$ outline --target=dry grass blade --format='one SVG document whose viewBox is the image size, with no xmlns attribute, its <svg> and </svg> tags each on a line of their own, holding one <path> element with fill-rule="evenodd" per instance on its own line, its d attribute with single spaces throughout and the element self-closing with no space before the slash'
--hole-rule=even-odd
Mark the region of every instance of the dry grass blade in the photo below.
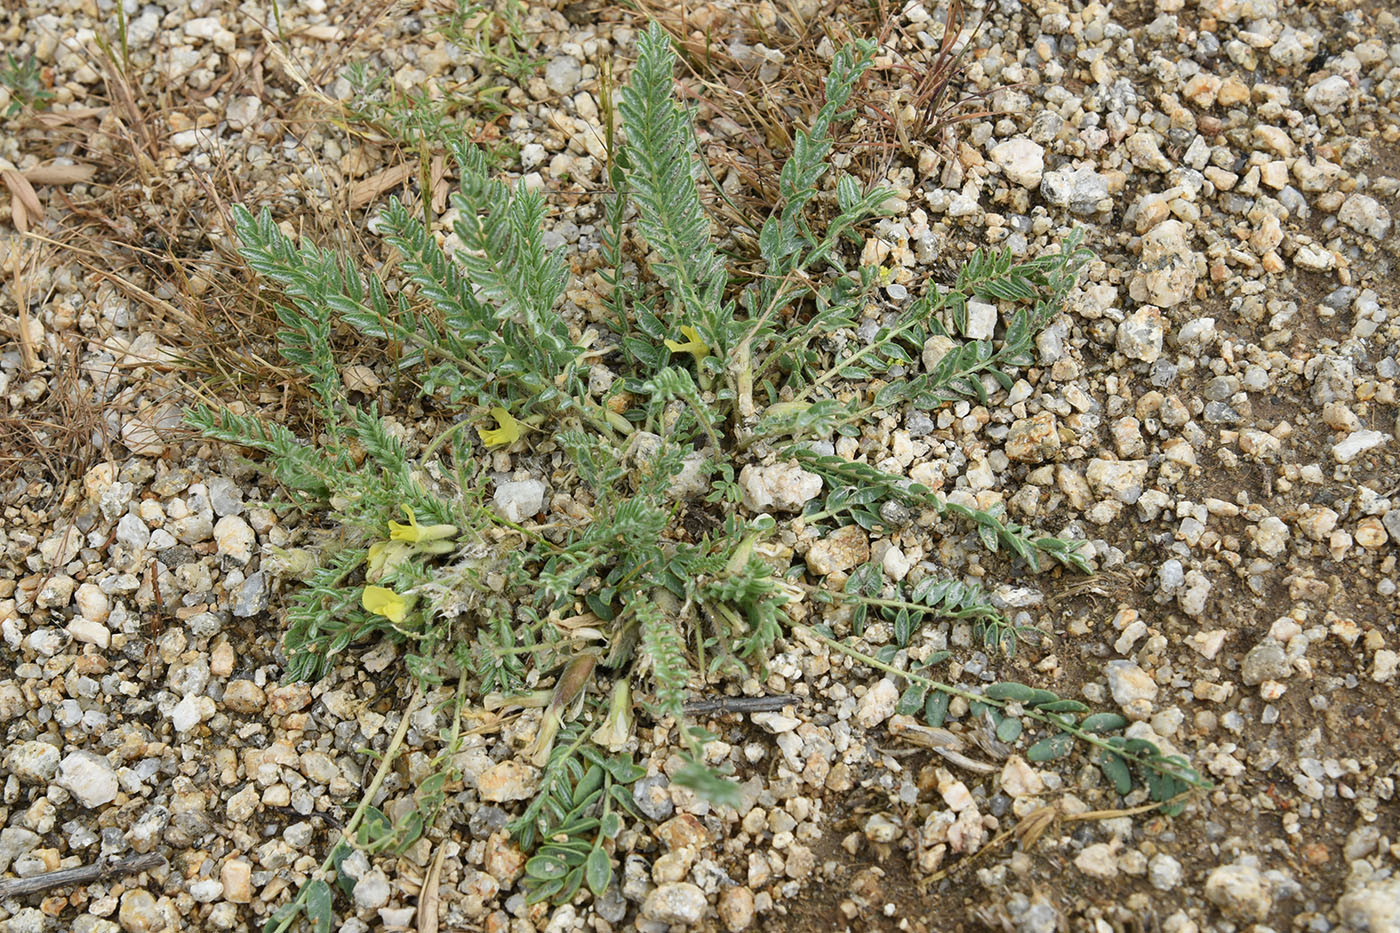
<svg viewBox="0 0 1400 933">
<path fill-rule="evenodd" d="M 50 163 L 44 163 L 26 171 L 21 175 L 32 185 L 66 185 L 88 182 L 96 172 L 96 166 L 83 164 L 61 165 Z"/>
<path fill-rule="evenodd" d="M 21 352 L 22 369 L 26 373 L 34 373 L 40 366 L 29 310 L 30 297 L 28 283 L 37 265 L 39 249 L 31 250 L 20 244 L 30 242 L 26 240 L 18 242 L 12 241 L 10 250 L 12 294 L 17 307 L 17 337 Z M 6 182 L 9 175 L 17 173 L 6 172 Z"/>
<path fill-rule="evenodd" d="M 43 218 L 44 208 L 29 180 L 22 174 L 15 170 L 5 170 L 0 176 L 23 208 L 30 216 L 33 222 Z"/>
<path fill-rule="evenodd" d="M 907 64 L 892 65 L 890 70 L 917 75 L 912 87 L 892 89 L 886 108 L 867 101 L 868 110 L 881 118 L 894 133 L 899 150 L 916 158 L 920 148 L 935 140 L 941 142 L 947 129 L 955 124 L 997 115 L 996 111 L 988 109 L 968 110 L 966 106 L 987 99 L 991 92 L 979 92 L 951 99 L 951 92 L 986 18 L 985 9 L 964 40 L 963 34 L 967 24 L 963 3 L 959 0 L 950 0 L 944 20 L 943 32 L 936 51 L 922 68 Z M 894 30 L 894 18 L 889 17 L 882 32 L 882 43 Z M 907 93 L 908 105 L 901 103 Z M 906 115 L 912 110 L 912 119 Z"/>
<path fill-rule="evenodd" d="M 354 184 L 349 195 L 349 205 L 352 210 L 362 209 L 377 200 L 384 194 L 401 186 L 415 176 L 415 169 L 410 165 L 403 163 L 382 170 Z"/>
<path fill-rule="evenodd" d="M 434 858 L 419 894 L 417 910 L 417 933 L 437 933 L 439 928 L 440 892 L 441 874 L 447 846 L 445 842 L 439 844 Z"/>
<path fill-rule="evenodd" d="M 1058 806 L 1052 804 L 1040 807 L 1021 819 L 1010 831 L 1020 844 L 1023 850 L 1028 850 L 1034 847 L 1049 829 L 1057 823 L 1063 815 Z"/>
<path fill-rule="evenodd" d="M 75 124 L 83 120 L 91 118 L 99 118 L 105 115 L 110 108 L 105 107 L 91 107 L 73 108 L 63 111 L 47 111 L 33 115 L 33 119 L 42 126 L 48 128 L 55 128 Z"/>
</svg>

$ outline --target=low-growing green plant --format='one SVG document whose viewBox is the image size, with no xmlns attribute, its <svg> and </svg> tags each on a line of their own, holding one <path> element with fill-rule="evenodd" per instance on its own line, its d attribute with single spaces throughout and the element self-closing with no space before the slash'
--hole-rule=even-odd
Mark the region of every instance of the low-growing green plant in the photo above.
<svg viewBox="0 0 1400 933">
<path fill-rule="evenodd" d="M 10 90 L 10 103 L 5 113 L 5 117 L 14 117 L 26 108 L 37 110 L 43 109 L 54 96 L 54 92 L 45 86 L 38 61 L 32 57 L 18 58 L 12 53 L 7 53 L 5 64 L 0 70 L 0 84 Z"/>
<path fill-rule="evenodd" d="M 543 60 L 529 53 L 529 44 L 524 27 L 525 5 L 519 0 L 495 0 L 494 4 L 474 0 L 454 0 L 451 11 L 439 21 L 437 28 L 442 35 L 482 63 L 489 70 L 517 81 L 523 80 L 543 65 Z"/>
<path fill-rule="evenodd" d="M 737 801 L 737 785 L 703 756 L 709 734 L 685 714 L 688 695 L 719 679 L 762 671 L 776 643 L 795 629 L 788 612 L 795 599 L 835 602 L 888 617 L 902 646 L 928 617 L 967 619 L 982 625 L 989 644 L 1007 644 L 1008 624 L 978 586 L 930 578 L 907 593 L 887 592 L 873 570 L 858 571 L 843 592 L 797 586 L 763 546 L 777 522 L 740 510 L 735 460 L 779 449 L 825 479 L 831 491 L 806 517 L 876 527 L 888 506 L 917 507 L 966 523 L 981 543 L 1040 569 L 1044 556 L 1079 570 L 1089 567 L 1074 542 L 1032 534 L 999 513 L 949 502 L 922 486 L 813 449 L 817 439 L 856 432 L 874 413 L 910 405 L 932 407 L 1011 384 L 1008 371 L 1026 364 L 1032 334 L 1059 308 L 1087 254 L 1072 241 L 1056 255 L 1016 265 L 1005 255 L 976 256 L 950 290 L 934 288 L 868 345 L 833 352 L 828 337 L 853 330 L 873 296 L 877 272 L 847 265 L 845 241 L 891 197 L 844 175 L 829 183 L 832 133 L 873 56 L 874 44 L 857 41 L 834 55 L 823 108 L 796 141 L 779 180 L 781 203 L 755 234 L 765 273 L 733 287 L 699 194 L 696 133 L 672 91 L 675 54 L 659 26 L 639 40 L 639 60 L 618 102 L 627 138 L 609 128 L 609 183 L 601 245 L 604 293 L 593 319 L 562 306 L 570 268 L 543 236 L 547 205 L 540 193 L 496 179 L 479 149 L 450 140 L 460 178 L 453 256 L 414 212 L 391 200 L 380 220 L 398 257 L 392 281 L 362 270 L 354 259 L 285 237 L 268 213 L 235 212 L 236 233 L 246 262 L 280 289 L 281 352 L 308 375 L 322 433 L 313 445 L 252 416 L 199 406 L 188 419 L 209 436 L 262 451 L 293 504 L 321 515 L 341 530 L 290 604 L 285 642 L 289 677 L 319 677 L 358 642 L 385 638 L 402 645 L 409 670 L 425 685 L 452 674 L 483 702 L 542 709 L 529 759 L 544 770 L 538 795 L 510 828 L 531 857 L 524 881 L 532 899 L 567 899 L 584 886 L 599 894 L 612 879 L 610 851 L 640 771 L 625 753 L 637 708 L 672 733 L 689 761 L 672 780 L 723 805 Z M 456 420 L 416 453 L 374 407 L 354 403 L 341 381 L 330 343 L 337 327 L 383 342 L 394 367 Z M 1014 715 L 1046 724 L 1157 774 L 1179 775 L 1185 766 L 1106 739 L 1040 694 L 1000 696 L 941 684 L 846 644 L 826 629 L 799 630 L 905 678 L 932 719 L 939 709 L 924 696 L 969 695 L 1007 721 Z M 490 453 L 499 450 L 548 467 L 550 483 L 570 496 L 538 522 L 544 483 L 501 488 L 488 504 Z M 962 340 L 968 300 L 991 296 L 1014 306 L 1002 342 Z M 933 334 L 947 337 L 945 360 L 921 375 L 912 359 Z"/>
</svg>

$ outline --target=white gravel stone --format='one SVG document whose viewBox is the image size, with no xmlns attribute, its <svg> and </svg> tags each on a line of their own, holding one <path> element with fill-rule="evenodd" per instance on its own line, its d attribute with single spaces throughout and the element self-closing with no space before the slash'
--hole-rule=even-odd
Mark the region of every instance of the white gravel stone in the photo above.
<svg viewBox="0 0 1400 933">
<path fill-rule="evenodd" d="M 876 727 L 894 714 L 899 699 L 900 691 L 893 681 L 887 676 L 870 687 L 857 703 L 855 718 L 858 724 L 867 730 Z"/>
<path fill-rule="evenodd" d="M 1142 253 L 1136 273 L 1129 285 L 1129 293 L 1134 300 L 1164 308 L 1176 305 L 1188 299 L 1193 293 L 1198 275 L 1196 254 L 1190 247 L 1192 232 L 1190 227 L 1178 220 L 1172 219 L 1163 222 L 1152 228 L 1142 239 Z"/>
<path fill-rule="evenodd" d="M 493 497 L 496 510 L 501 517 L 510 522 L 520 523 L 532 517 L 544 509 L 548 487 L 542 480 L 530 478 L 525 480 L 504 482 L 499 484 Z"/>
<path fill-rule="evenodd" d="M 835 530 L 809 548 L 805 558 L 809 570 L 814 574 L 821 576 L 840 571 L 847 571 L 864 563 L 870 556 L 869 540 L 866 532 L 857 525 L 850 525 Z"/>
<path fill-rule="evenodd" d="M 242 517 L 237 515 L 226 515 L 218 520 L 213 529 L 213 533 L 217 546 L 218 556 L 230 559 L 244 565 L 251 559 L 256 542 L 255 532 Z"/>
<path fill-rule="evenodd" d="M 111 631 L 104 623 L 80 617 L 70 622 L 65 629 L 77 642 L 84 644 L 91 644 L 101 649 L 105 649 L 109 646 L 111 638 Z"/>
<path fill-rule="evenodd" d="M 1180 862 L 1175 858 L 1165 853 L 1158 853 L 1149 860 L 1147 868 L 1148 880 L 1157 890 L 1168 891 L 1172 890 L 1181 882 L 1183 875 L 1183 870 Z"/>
<path fill-rule="evenodd" d="M 1337 215 L 1340 221 L 1358 232 L 1375 239 L 1381 239 L 1385 237 L 1390 228 L 1392 219 L 1389 211 L 1377 199 L 1361 194 L 1352 194 L 1343 203 Z"/>
<path fill-rule="evenodd" d="M 1394 679 L 1400 666 L 1400 653 L 1389 649 L 1378 649 L 1374 655 L 1372 667 L 1369 673 L 1370 679 L 1377 683 L 1386 683 Z"/>
<path fill-rule="evenodd" d="M 75 605 L 82 617 L 86 620 L 99 623 L 105 622 L 110 613 L 110 600 L 97 584 L 90 582 L 85 582 L 77 587 L 74 596 Z"/>
<path fill-rule="evenodd" d="M 1390 435 L 1372 429 L 1361 429 L 1351 433 L 1343 440 L 1333 445 L 1332 450 L 1333 457 L 1338 463 L 1347 464 L 1352 462 L 1363 453 L 1381 445 L 1390 439 Z"/>
<path fill-rule="evenodd" d="M 1097 494 L 1110 497 L 1129 505 L 1136 503 L 1142 494 L 1150 465 L 1147 460 L 1113 461 L 1095 458 L 1091 460 L 1086 470 L 1086 479 Z"/>
<path fill-rule="evenodd" d="M 784 511 L 789 512 L 800 511 L 807 502 L 815 498 L 821 493 L 823 482 L 820 476 L 802 469 L 793 461 L 762 466 L 753 464 L 746 465 L 740 472 L 738 481 L 742 494 L 744 506 L 753 512 Z"/>
<path fill-rule="evenodd" d="M 230 129 L 240 131 L 253 125 L 257 120 L 261 111 L 261 100 L 254 96 L 240 96 L 231 101 L 226 108 L 225 115 Z"/>
<path fill-rule="evenodd" d="M 58 769 L 61 755 L 59 749 L 50 743 L 39 741 L 27 741 L 14 746 L 4 758 L 4 767 L 23 783 L 34 784 L 46 784 L 52 780 Z"/>
<path fill-rule="evenodd" d="M 1347 891 L 1337 903 L 1337 914 L 1349 928 L 1357 933 L 1397 933 L 1400 929 L 1400 876 L 1386 879 L 1371 880 L 1350 883 Z"/>
<path fill-rule="evenodd" d="M 967 302 L 967 327 L 965 335 L 970 340 L 990 340 L 994 335 L 996 325 L 998 318 L 998 309 L 994 304 L 973 300 Z"/>
<path fill-rule="evenodd" d="M 1157 697 L 1159 689 L 1153 678 L 1135 662 L 1126 660 L 1113 660 L 1106 663 L 1105 667 L 1110 691 L 1115 702 L 1126 711 L 1144 711 L 1143 703 L 1149 711 L 1151 704 Z"/>
<path fill-rule="evenodd" d="M 1255 527 L 1253 537 L 1254 543 L 1261 553 L 1270 558 L 1278 557 L 1287 546 L 1290 534 L 1287 524 L 1277 517 L 1273 516 L 1267 516 Z"/>
<path fill-rule="evenodd" d="M 202 722 L 212 717 L 217 710 L 211 697 L 199 695 L 189 695 L 180 700 L 172 709 L 169 717 L 173 728 L 179 733 L 188 733 Z"/>
<path fill-rule="evenodd" d="M 1092 878 L 1103 880 L 1114 878 L 1119 874 L 1118 862 L 1113 847 L 1107 843 L 1095 843 L 1085 848 L 1075 859 L 1075 865 L 1084 874 Z"/>
<path fill-rule="evenodd" d="M 116 542 L 136 551 L 145 550 L 151 538 L 151 531 L 140 518 L 133 514 L 126 514 L 118 521 L 116 531 Z"/>
<path fill-rule="evenodd" d="M 1346 105 L 1351 95 L 1351 84 L 1344 76 L 1332 75 L 1312 86 L 1304 93 L 1304 100 L 1308 107 L 1321 116 L 1334 113 Z"/>
<path fill-rule="evenodd" d="M 678 925 L 695 924 L 703 918 L 707 905 L 706 895 L 699 887 L 691 883 L 682 881 L 661 884 L 647 895 L 640 912 L 643 919 L 654 923 Z"/>
<path fill-rule="evenodd" d="M 571 93 L 582 79 L 581 64 L 577 59 L 569 55 L 563 55 L 550 60 L 546 65 L 544 75 L 546 85 L 553 93 L 562 95 Z"/>
<path fill-rule="evenodd" d="M 1044 148 L 1026 137 L 1018 137 L 999 143 L 990 151 L 991 160 L 1000 167 L 1009 181 L 1022 187 L 1035 189 L 1041 182 L 1044 171 Z"/>
<path fill-rule="evenodd" d="M 60 764 L 56 783 L 71 793 L 81 805 L 87 808 L 95 808 L 110 802 L 116 797 L 119 787 L 117 773 L 107 758 L 85 750 L 78 750 L 67 755 Z"/>
<path fill-rule="evenodd" d="M 392 892 L 389 880 L 382 869 L 375 867 L 359 877 L 353 890 L 353 899 L 356 907 L 363 910 L 377 910 L 387 903 Z"/>
<path fill-rule="evenodd" d="M 1206 880 L 1204 891 L 1206 898 L 1233 919 L 1243 922 L 1258 922 L 1266 919 L 1272 907 L 1272 893 L 1270 885 L 1257 868 L 1244 864 L 1230 864 L 1216 867 Z"/>
<path fill-rule="evenodd" d="M 1100 210 L 1103 202 L 1109 201 L 1108 181 L 1091 167 L 1086 166 L 1073 171 L 1062 170 L 1043 173 L 1039 191 L 1050 204 L 1068 209 L 1074 214 L 1093 214 Z"/>
<path fill-rule="evenodd" d="M 1044 783 L 1037 772 L 1020 755 L 1013 755 L 1007 761 L 1002 770 L 1000 778 L 1002 790 L 1012 798 L 1019 798 L 1039 795 L 1044 792 Z"/>
</svg>

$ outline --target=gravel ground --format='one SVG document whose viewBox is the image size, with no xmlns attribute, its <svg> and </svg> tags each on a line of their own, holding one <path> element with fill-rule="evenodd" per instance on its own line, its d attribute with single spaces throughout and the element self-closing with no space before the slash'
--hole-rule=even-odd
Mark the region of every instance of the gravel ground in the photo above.
<svg viewBox="0 0 1400 933">
<path fill-rule="evenodd" d="M 898 413 L 837 449 L 1046 530 L 1089 539 L 1098 575 L 1029 577 L 917 522 L 896 536 L 862 542 L 895 581 L 937 565 L 985 582 L 1053 639 L 1012 659 L 977 652 L 966 626 L 931 627 L 922 650 L 952 647 L 964 681 L 1018 679 L 1128 715 L 1134 733 L 1187 756 L 1216 786 L 1177 816 L 1072 817 L 1124 805 L 1082 755 L 1037 769 L 1013 750 L 990 777 L 950 771 L 891 731 L 896 684 L 817 645 L 790 640 L 767 679 L 742 688 L 806 698 L 783 713 L 711 720 L 745 783 L 741 810 L 713 809 L 667 779 L 681 761 L 662 730 L 641 730 L 639 803 L 650 819 L 619 837 L 618 889 L 562 907 L 526 906 L 517 884 L 524 860 L 502 829 L 533 779 L 513 756 L 535 725 L 474 713 L 439 824 L 401 858 L 349 859 L 354 894 L 337 905 L 341 931 L 428 927 L 416 911 L 430 866 L 441 859 L 437 917 L 443 930 L 879 929 L 1400 931 L 1400 715 L 1396 712 L 1400 530 L 1400 306 L 1393 221 L 1400 189 L 1400 23 L 1380 3 L 1211 0 L 1108 5 L 1004 0 L 988 10 L 962 83 L 1001 115 L 960 123 L 939 148 L 917 139 L 886 166 L 900 211 L 870 228 L 864 256 L 891 269 L 891 308 L 929 276 L 946 282 L 966 251 L 988 243 L 1039 256 L 1079 223 L 1098 256 L 1068 309 L 1039 337 L 1037 363 L 987 405 Z M 0 899 L 0 923 L 8 931 L 252 930 L 317 867 L 375 767 L 358 749 L 383 746 L 406 714 L 408 752 L 381 792 L 385 813 L 402 813 L 436 749 L 446 688 L 411 710 L 391 645 L 373 646 L 314 685 L 281 683 L 280 602 L 319 529 L 271 508 L 272 482 L 240 456 L 177 430 L 207 357 L 264 374 L 245 401 L 276 419 L 288 415 L 266 342 L 240 320 L 218 202 L 266 204 L 292 228 L 372 242 L 372 206 L 407 179 L 399 147 L 325 118 L 351 91 L 343 67 L 365 60 L 401 87 L 450 89 L 475 78 L 480 61 L 431 33 L 426 9 L 287 3 L 128 3 L 127 82 L 96 44 L 113 31 L 114 9 L 106 0 L 36 0 L 1 19 L 0 47 L 38 62 L 53 99 L 4 122 L 0 151 L 13 202 L 0 206 L 1 252 L 10 287 L 0 308 L 0 410 L 11 450 L 43 445 L 8 468 L 0 530 L 0 873 L 6 880 L 147 852 L 164 858 L 144 874 Z M 594 250 L 601 169 L 600 68 L 630 62 L 639 18 L 585 2 L 529 9 L 523 24 L 544 67 L 503 94 L 508 114 L 477 125 L 482 137 L 515 145 L 510 172 L 561 194 L 551 222 L 558 241 Z M 803 21 L 841 31 L 852 10 L 801 0 L 785 5 L 718 2 L 687 9 L 686 33 L 720 44 L 733 69 L 777 107 L 796 105 L 778 79 L 796 58 L 832 52 Z M 944 9 L 912 3 L 892 9 L 877 76 L 887 89 L 937 40 Z M 1051 802 L 1067 817 L 1026 850 L 988 840 Z M 705 108 L 698 125 L 711 153 L 743 152 L 746 126 Z M 837 586 L 851 567 L 794 526 L 786 541 Z M 410 447 L 435 430 L 403 412 Z M 370 359 L 356 372 L 367 395 L 381 384 Z M 8 233 L 25 226 L 49 239 L 24 245 Z M 867 110 L 853 136 L 881 126 Z M 587 307 L 587 278 L 568 298 Z M 741 189 L 741 164 L 719 180 Z"/>
</svg>

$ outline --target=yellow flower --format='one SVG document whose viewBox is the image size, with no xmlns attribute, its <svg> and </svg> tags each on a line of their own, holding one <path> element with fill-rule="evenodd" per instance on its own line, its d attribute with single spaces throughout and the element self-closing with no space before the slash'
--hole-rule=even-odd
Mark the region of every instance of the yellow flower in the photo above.
<svg viewBox="0 0 1400 933">
<path fill-rule="evenodd" d="M 458 532 L 456 526 L 449 524 L 438 524 L 427 526 L 420 525 L 413 510 L 407 505 L 400 506 L 409 520 L 407 525 L 389 521 L 390 540 L 403 542 L 420 546 L 442 541 L 453 536 Z M 442 552 L 435 549 L 429 549 L 435 553 Z"/>
<path fill-rule="evenodd" d="M 408 601 L 390 589 L 377 586 L 365 586 L 362 596 L 362 605 L 365 610 L 383 616 L 396 624 L 402 623 L 410 607 Z"/>
<path fill-rule="evenodd" d="M 522 431 L 520 423 L 503 407 L 497 406 L 490 409 L 490 413 L 500 426 L 496 429 L 478 428 L 476 429 L 483 443 L 489 448 L 496 448 L 509 446 L 520 438 Z"/>
<path fill-rule="evenodd" d="M 366 577 L 368 582 L 374 583 L 395 570 L 413 552 L 413 548 L 403 541 L 377 541 L 369 547 Z"/>
<path fill-rule="evenodd" d="M 607 715 L 603 723 L 593 732 L 591 737 L 594 742 L 615 753 L 620 752 L 633 733 L 634 720 L 632 715 L 630 687 L 625 679 L 620 679 L 614 683 Z"/>
<path fill-rule="evenodd" d="M 702 339 L 697 329 L 689 325 L 683 325 L 680 329 L 683 335 L 689 339 L 683 343 L 668 339 L 664 341 L 668 349 L 674 353 L 690 353 L 697 362 L 709 354 L 709 349 Z"/>
</svg>

